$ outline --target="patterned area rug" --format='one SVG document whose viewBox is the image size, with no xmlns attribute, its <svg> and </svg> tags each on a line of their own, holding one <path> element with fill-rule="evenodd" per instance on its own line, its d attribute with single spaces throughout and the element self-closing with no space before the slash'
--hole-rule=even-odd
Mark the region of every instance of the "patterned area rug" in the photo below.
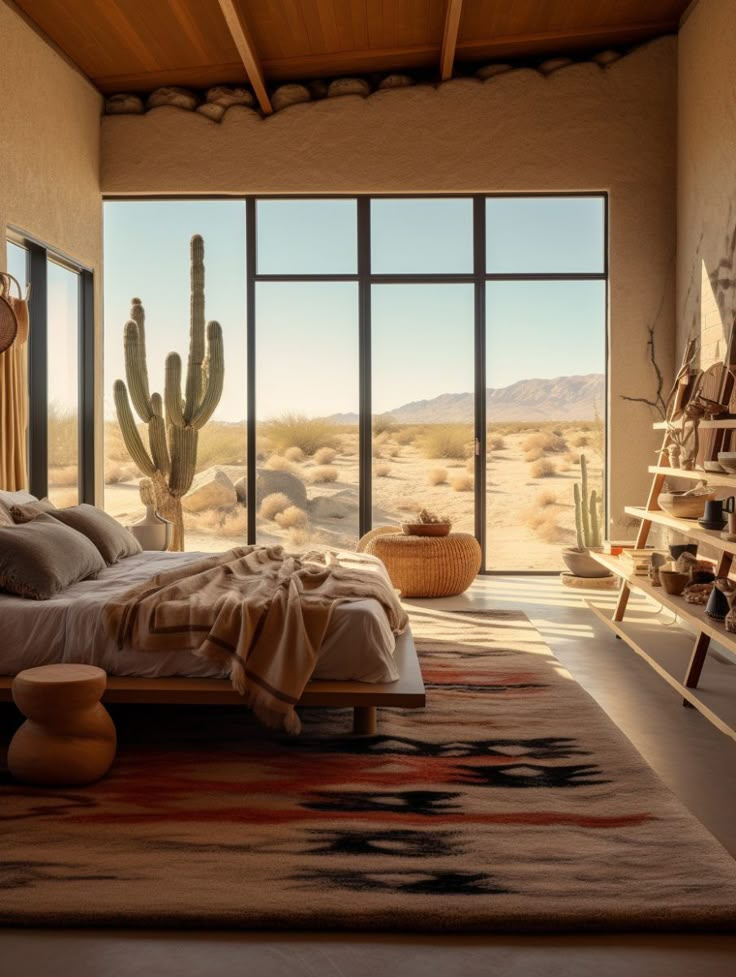
<svg viewBox="0 0 736 977">
<path fill-rule="evenodd" d="M 119 756 L 108 778 L 86 789 L 35 789 L 14 785 L 5 774 L 0 789 L 0 922 L 31 925 L 101 925 L 460 932 L 730 928 L 736 920 L 736 864 L 652 773 L 611 721 L 560 665 L 522 614 L 508 613 L 457 613 L 412 609 L 412 624 L 428 690 L 426 711 L 381 711 L 378 736 L 351 737 L 349 712 L 310 711 L 300 738 L 287 738 L 256 727 L 240 709 L 118 709 Z"/>
</svg>

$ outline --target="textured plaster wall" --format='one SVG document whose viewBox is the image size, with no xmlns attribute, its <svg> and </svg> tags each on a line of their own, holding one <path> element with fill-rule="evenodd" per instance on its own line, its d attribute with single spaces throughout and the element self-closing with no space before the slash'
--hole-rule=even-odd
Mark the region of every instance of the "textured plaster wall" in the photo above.
<svg viewBox="0 0 736 977">
<path fill-rule="evenodd" d="M 678 349 L 682 349 L 689 336 L 699 336 L 701 343 L 701 365 L 706 366 L 723 357 L 736 311 L 736 76 L 733 63 L 733 47 L 736 36 L 736 2 L 732 0 L 701 0 L 692 10 L 679 35 L 678 224 L 677 317 Z"/>
<path fill-rule="evenodd" d="M 96 321 L 101 332 L 101 229 L 102 221 L 99 177 L 101 96 L 9 7 L 0 2 L 0 92 L 2 96 L 0 150 L 0 268 L 6 268 L 6 229 L 9 224 L 48 244 L 90 267 L 96 274 Z"/>
<path fill-rule="evenodd" d="M 652 412 L 644 405 L 624 401 L 621 395 L 652 397 L 654 376 L 646 354 L 647 328 L 655 325 L 660 367 L 669 376 L 673 365 L 674 307 L 676 130 L 676 39 L 666 36 L 603 68 L 592 62 L 569 65 L 547 76 L 530 69 L 519 69 L 488 80 L 458 79 L 438 87 L 424 86 L 376 93 L 365 99 L 353 96 L 293 106 L 265 120 L 246 108 L 230 108 L 221 123 L 173 107 L 160 107 L 140 116 L 109 116 L 102 120 L 102 189 L 106 194 L 378 193 L 549 191 L 606 190 L 610 195 L 610 503 L 614 535 L 621 532 L 620 512 L 625 504 L 644 501 L 655 439 L 651 430 Z"/>
</svg>

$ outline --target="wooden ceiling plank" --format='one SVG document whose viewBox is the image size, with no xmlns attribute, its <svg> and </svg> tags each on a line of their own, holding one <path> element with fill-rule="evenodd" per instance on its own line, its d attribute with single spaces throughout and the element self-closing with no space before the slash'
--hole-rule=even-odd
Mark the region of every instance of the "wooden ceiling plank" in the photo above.
<svg viewBox="0 0 736 977">
<path fill-rule="evenodd" d="M 440 76 L 442 81 L 450 79 L 452 75 L 455 56 L 459 32 L 460 21 L 462 13 L 463 0 L 447 0 L 445 21 L 440 56 Z"/>
<path fill-rule="evenodd" d="M 219 5 L 236 46 L 261 109 L 267 115 L 272 114 L 273 110 L 266 87 L 262 69 L 246 22 L 241 11 L 233 0 L 218 0 Z"/>
</svg>

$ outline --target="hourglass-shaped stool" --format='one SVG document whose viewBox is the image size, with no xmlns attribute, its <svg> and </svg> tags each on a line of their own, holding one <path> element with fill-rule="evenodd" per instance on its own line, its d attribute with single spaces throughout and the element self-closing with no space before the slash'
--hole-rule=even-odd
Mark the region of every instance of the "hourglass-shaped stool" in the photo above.
<svg viewBox="0 0 736 977">
<path fill-rule="evenodd" d="M 27 719 L 12 738 L 8 753 L 8 767 L 13 776 L 28 783 L 43 785 L 82 785 L 98 780 L 108 771 L 116 754 L 116 731 L 109 714 L 99 701 L 105 689 L 107 677 L 105 671 L 97 667 L 79 664 L 54 664 L 27 669 L 19 673 L 14 680 L 12 690 L 15 703 Z"/>
</svg>

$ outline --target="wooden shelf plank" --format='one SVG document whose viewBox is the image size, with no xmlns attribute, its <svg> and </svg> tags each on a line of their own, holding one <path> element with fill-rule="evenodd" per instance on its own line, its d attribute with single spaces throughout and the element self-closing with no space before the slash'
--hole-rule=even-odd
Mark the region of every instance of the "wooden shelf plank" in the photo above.
<svg viewBox="0 0 736 977">
<path fill-rule="evenodd" d="M 729 419 L 707 421 L 709 420 L 702 420 L 699 425 L 699 430 L 710 429 L 736 429 L 736 418 L 727 418 Z M 652 425 L 654 430 L 667 430 L 669 426 L 668 423 L 664 422 L 656 422 Z"/>
<path fill-rule="evenodd" d="M 651 667 L 685 700 L 696 709 L 722 733 L 736 741 L 736 665 L 717 660 L 711 654 L 707 657 L 699 687 L 693 689 L 686 687 L 676 674 L 685 672 L 692 649 L 693 636 L 678 628 L 664 628 L 657 621 L 635 621 L 617 622 L 612 619 L 610 611 L 597 606 L 590 600 L 586 600 L 587 605 L 599 619 Z"/>
<path fill-rule="evenodd" d="M 649 473 L 665 475 L 667 477 L 675 477 L 685 479 L 700 481 L 705 481 L 710 485 L 714 486 L 719 485 L 736 487 L 736 474 L 721 473 L 715 472 L 707 472 L 699 469 L 693 470 L 686 470 L 654 465 L 648 467 Z"/>
<path fill-rule="evenodd" d="M 634 574 L 621 557 L 604 554 L 592 553 L 593 557 L 604 566 L 631 586 L 646 594 L 650 598 L 677 615 L 692 629 L 694 634 L 704 633 L 724 647 L 736 652 L 736 635 L 726 631 L 725 626 L 707 616 L 703 605 L 689 604 L 684 598 L 667 594 L 662 587 L 654 587 L 646 576 Z"/>
<path fill-rule="evenodd" d="M 710 545 L 722 552 L 736 554 L 736 541 L 729 541 L 721 538 L 720 531 L 711 531 L 703 529 L 699 526 L 697 520 L 682 519 L 671 516 L 660 510 L 648 510 L 643 507 L 626 506 L 624 510 L 626 514 L 661 525 L 675 529 L 693 540 Z"/>
</svg>

